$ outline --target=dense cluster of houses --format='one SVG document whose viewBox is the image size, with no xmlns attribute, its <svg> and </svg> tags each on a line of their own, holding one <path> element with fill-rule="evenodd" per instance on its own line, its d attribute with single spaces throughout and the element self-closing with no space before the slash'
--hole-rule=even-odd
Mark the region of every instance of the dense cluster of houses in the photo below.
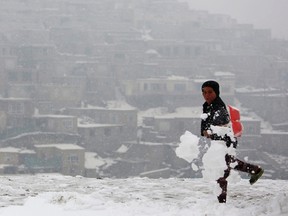
<svg viewBox="0 0 288 216">
<path fill-rule="evenodd" d="M 20 173 L 57 172 L 67 175 L 81 175 L 89 177 L 122 177 L 135 176 L 160 177 L 194 177 L 200 175 L 191 170 L 190 164 L 176 156 L 175 151 L 181 135 L 187 130 L 199 135 L 201 105 L 203 101 L 200 90 L 202 82 L 207 79 L 217 79 L 221 85 L 221 94 L 227 103 L 239 107 L 243 113 L 242 121 L 245 131 L 240 141 L 239 152 L 241 156 L 261 161 L 266 170 L 266 178 L 288 178 L 283 169 L 288 153 L 287 139 L 288 135 L 287 95 L 288 73 L 288 41 L 272 39 L 269 29 L 255 29 L 252 25 L 240 24 L 230 16 L 193 10 L 185 3 L 174 0 L 52 0 L 45 1 L 33 0 L 11 0 L 0 2 L 0 162 L 0 174 Z"/>
</svg>

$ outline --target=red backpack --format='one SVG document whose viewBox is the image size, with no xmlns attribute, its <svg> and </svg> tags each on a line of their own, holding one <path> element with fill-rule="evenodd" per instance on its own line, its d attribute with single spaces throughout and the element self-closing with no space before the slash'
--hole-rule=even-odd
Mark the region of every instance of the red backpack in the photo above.
<svg viewBox="0 0 288 216">
<path fill-rule="evenodd" d="M 241 122 L 240 121 L 240 113 L 239 109 L 236 108 L 230 105 L 228 105 L 230 116 L 231 123 L 232 125 L 232 129 L 235 137 L 240 137 L 242 134 L 243 130 L 243 126 Z"/>
</svg>

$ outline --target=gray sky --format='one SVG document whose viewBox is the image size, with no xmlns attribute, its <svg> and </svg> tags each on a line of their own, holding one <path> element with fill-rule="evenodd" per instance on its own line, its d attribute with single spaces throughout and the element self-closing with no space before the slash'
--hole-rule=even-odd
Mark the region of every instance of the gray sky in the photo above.
<svg viewBox="0 0 288 216">
<path fill-rule="evenodd" d="M 185 1 L 189 2 L 190 6 L 194 9 L 206 10 L 212 13 L 222 13 L 230 15 L 233 18 L 237 19 L 239 23 L 249 23 L 253 24 L 255 28 L 269 28 L 272 32 L 272 36 L 277 38 L 288 39 L 288 25 L 286 22 L 288 19 L 288 0 L 178 0 L 181 1 Z"/>
</svg>

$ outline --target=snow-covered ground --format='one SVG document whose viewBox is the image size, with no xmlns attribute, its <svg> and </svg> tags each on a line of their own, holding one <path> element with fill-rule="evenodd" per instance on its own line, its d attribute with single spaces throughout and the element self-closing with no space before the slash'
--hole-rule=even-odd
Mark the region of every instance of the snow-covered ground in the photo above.
<svg viewBox="0 0 288 216">
<path fill-rule="evenodd" d="M 39 174 L 32 175 L 4 176 L 0 177 L 1 188 L 0 205 L 0 216 L 7 216 L 15 215 L 44 216 L 63 216 L 67 215 L 72 216 L 88 216 L 92 215 L 111 216 L 117 215 L 122 216 L 160 215 L 167 216 L 183 216 L 187 215 L 192 216 L 198 216 L 237 215 L 254 216 L 267 215 L 271 216 L 282 215 L 288 215 L 288 198 L 287 194 L 288 188 L 288 181 L 260 179 L 255 185 L 251 186 L 247 179 L 229 185 L 228 199 L 226 204 L 219 204 L 214 193 L 216 185 L 216 182 L 205 181 L 202 179 L 180 179 L 176 178 L 166 179 L 131 178 L 123 179 L 97 179 L 78 177 L 63 176 L 56 174 Z"/>
<path fill-rule="evenodd" d="M 220 189 L 215 180 L 221 176 L 225 168 L 224 155 L 229 149 L 220 141 L 214 141 L 203 156 L 203 178 L 191 179 L 172 178 L 166 179 L 133 178 L 121 179 L 104 178 L 104 179 L 64 176 L 57 174 L 15 175 L 0 177 L 0 216 L 18 215 L 41 216 L 51 215 L 56 216 L 88 216 L 92 215 L 111 216 L 117 215 L 122 216 L 142 216 L 146 215 L 169 216 L 218 216 L 238 215 L 253 216 L 270 215 L 268 216 L 288 215 L 288 181 L 278 180 L 259 179 L 255 185 L 251 186 L 248 179 L 241 179 L 237 172 L 232 172 L 228 179 L 228 195 L 226 204 L 219 204 L 217 198 Z M 176 150 L 178 156 L 190 162 L 198 157 L 201 143 L 198 137 L 187 131 L 180 139 L 180 143 Z M 191 163 L 193 169 L 199 169 Z"/>
<path fill-rule="evenodd" d="M 19 215 L 28 216 L 93 216 L 97 215 L 104 216 L 142 216 L 146 215 L 161 216 L 242 216 L 260 216 L 264 215 L 275 216 L 288 216 L 288 181 L 280 180 L 259 179 L 252 187 L 247 179 L 241 179 L 239 173 L 232 171 L 228 179 L 228 189 L 227 204 L 219 204 L 217 198 L 220 189 L 215 180 L 223 175 L 223 171 L 226 167 L 224 156 L 227 152 L 236 154 L 235 149 L 227 148 L 223 141 L 212 141 L 211 145 L 190 132 L 186 131 L 180 138 L 180 142 L 176 150 L 177 156 L 191 162 L 192 169 L 199 169 L 194 162 L 200 156 L 202 146 L 208 150 L 203 155 L 203 178 L 188 179 L 178 178 L 163 179 L 135 178 L 118 179 L 106 178 L 102 179 L 66 176 L 55 174 L 22 175 L 0 176 L 0 216 L 6 216 Z"/>
</svg>

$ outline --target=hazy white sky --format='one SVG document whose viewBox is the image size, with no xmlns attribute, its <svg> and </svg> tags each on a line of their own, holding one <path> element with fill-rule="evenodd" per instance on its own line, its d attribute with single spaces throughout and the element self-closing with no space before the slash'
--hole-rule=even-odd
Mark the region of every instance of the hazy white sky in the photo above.
<svg viewBox="0 0 288 216">
<path fill-rule="evenodd" d="M 288 39 L 288 24 L 286 23 L 288 19 L 288 0 L 179 0 L 182 1 L 187 1 L 193 9 L 197 9 L 206 10 L 212 13 L 222 13 L 227 14 L 234 18 L 238 20 L 239 23 L 249 23 L 254 24 L 255 28 L 267 28 L 271 29 L 273 37 Z"/>
</svg>

